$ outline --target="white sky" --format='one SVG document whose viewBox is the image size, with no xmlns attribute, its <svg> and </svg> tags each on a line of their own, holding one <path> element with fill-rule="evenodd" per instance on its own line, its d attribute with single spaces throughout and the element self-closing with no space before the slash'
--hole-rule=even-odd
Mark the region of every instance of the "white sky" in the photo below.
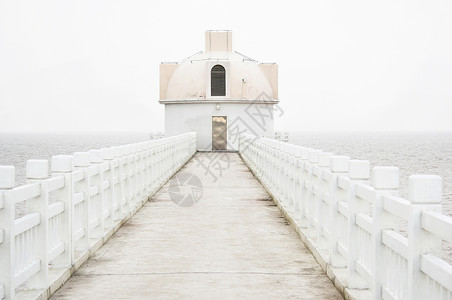
<svg viewBox="0 0 452 300">
<path fill-rule="evenodd" d="M 19 1 L 0 1 L 0 132 L 17 131 L 163 131 L 164 106 L 158 103 L 159 65 L 160 61 L 177 61 L 204 49 L 204 31 L 208 29 L 231 29 L 234 33 L 234 49 L 263 62 L 277 62 L 279 66 L 279 96 L 285 115 L 277 123 L 276 129 L 317 131 L 326 130 L 452 130 L 452 1 L 427 0 L 423 1 L 363 1 L 214 1 Z"/>
</svg>

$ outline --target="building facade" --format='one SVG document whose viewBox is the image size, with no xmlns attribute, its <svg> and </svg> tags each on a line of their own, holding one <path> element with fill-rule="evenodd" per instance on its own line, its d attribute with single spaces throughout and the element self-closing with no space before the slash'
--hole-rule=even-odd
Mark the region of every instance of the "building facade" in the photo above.
<svg viewBox="0 0 452 300">
<path fill-rule="evenodd" d="M 232 49 L 232 31 L 205 31 L 205 50 L 177 63 L 161 63 L 160 68 L 160 97 L 159 102 L 165 105 L 165 134 L 169 136 L 192 131 L 197 132 L 197 149 L 201 151 L 223 150 L 238 151 L 238 133 L 245 132 L 259 136 L 273 134 L 273 125 L 274 117 L 277 113 L 275 105 L 279 103 L 278 96 L 278 65 L 274 63 L 260 63 Z"/>
</svg>

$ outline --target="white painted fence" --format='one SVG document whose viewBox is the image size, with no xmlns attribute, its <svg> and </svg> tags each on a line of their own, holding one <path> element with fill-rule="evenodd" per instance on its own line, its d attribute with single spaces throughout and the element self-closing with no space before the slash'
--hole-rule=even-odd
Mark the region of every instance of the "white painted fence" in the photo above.
<svg viewBox="0 0 452 300">
<path fill-rule="evenodd" d="M 65 155 L 52 156 L 50 174 L 48 160 L 28 160 L 26 167 L 28 184 L 15 187 L 15 169 L 11 166 L 0 166 L 0 299 L 14 299 L 19 290 L 32 297 L 41 296 L 48 297 L 122 225 L 184 164 L 193 156 L 196 150 L 196 133 L 188 133 L 177 136 L 139 143 Z M 17 203 L 26 202 L 27 214 L 17 218 L 15 214 Z"/>
<path fill-rule="evenodd" d="M 240 153 L 243 159 L 272 195 L 337 287 L 348 297 L 354 299 L 385 299 L 398 300 L 433 299 L 437 300 L 452 299 L 452 266 L 441 259 L 441 241 L 452 243 L 452 218 L 441 213 L 441 177 L 432 175 L 414 175 L 409 177 L 409 193 L 408 200 L 398 197 L 399 171 L 397 167 L 374 167 L 371 171 L 369 161 L 356 160 L 270 139 L 242 134 L 240 138 Z M 405 221 L 407 227 L 402 230 L 400 225 Z"/>
</svg>

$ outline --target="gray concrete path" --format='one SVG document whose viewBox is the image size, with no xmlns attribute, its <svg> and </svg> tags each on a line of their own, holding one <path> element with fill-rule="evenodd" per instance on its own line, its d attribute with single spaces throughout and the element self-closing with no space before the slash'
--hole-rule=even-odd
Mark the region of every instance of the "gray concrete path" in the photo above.
<svg viewBox="0 0 452 300">
<path fill-rule="evenodd" d="M 179 201 L 178 196 L 190 193 L 191 189 L 182 184 L 179 191 L 174 181 L 168 183 L 91 258 L 76 273 L 53 297 L 64 299 L 211 299 L 288 299 L 343 299 L 294 231 L 288 224 L 265 190 L 253 176 L 236 153 L 219 154 L 203 153 L 197 155 L 176 175 L 181 183 L 185 180 L 183 174 L 194 174 L 189 182 L 197 186 L 196 176 L 202 184 L 202 196 L 197 203 L 189 207 L 178 206 L 170 198 L 169 190 L 174 201 Z M 208 173 L 204 166 L 212 163 Z M 201 190 L 194 188 L 195 196 Z"/>
</svg>

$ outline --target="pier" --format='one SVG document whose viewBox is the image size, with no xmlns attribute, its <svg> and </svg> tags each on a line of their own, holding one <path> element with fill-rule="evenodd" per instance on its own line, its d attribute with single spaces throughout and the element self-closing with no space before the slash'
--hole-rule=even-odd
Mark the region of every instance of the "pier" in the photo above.
<svg viewBox="0 0 452 300">
<path fill-rule="evenodd" d="M 189 161 L 177 174 L 190 174 L 200 178 L 202 183 L 202 198 L 194 205 L 186 207 L 176 205 L 169 197 L 170 182 L 155 195 L 89 260 L 75 274 L 55 295 L 54 299 L 87 299 L 103 297 L 121 299 L 152 298 L 158 299 L 195 298 L 216 299 L 290 298 L 309 299 L 343 299 L 332 283 L 293 229 L 287 222 L 266 191 L 253 176 L 236 152 L 224 154 L 230 165 L 215 182 L 208 177 L 198 163 L 208 160 L 211 153 L 200 153 Z"/>
<path fill-rule="evenodd" d="M 450 299 L 452 295 L 452 266 L 441 257 L 441 242 L 452 242 L 452 218 L 441 213 L 441 178 L 433 175 L 414 175 L 410 177 L 408 200 L 397 196 L 399 168 L 388 166 L 370 168 L 368 162 L 257 136 L 241 134 L 238 141 L 239 153 L 218 152 L 196 153 L 196 133 L 186 133 L 181 135 L 140 143 L 52 157 L 50 164 L 45 160 L 28 160 L 27 165 L 27 185 L 15 186 L 14 166 L 0 166 L 0 299 L 91 298 L 275 298 L 316 299 Z M 26 214 L 16 215 L 16 205 L 26 205 Z M 405 229 L 400 227 L 399 220 L 406 221 Z"/>
</svg>

